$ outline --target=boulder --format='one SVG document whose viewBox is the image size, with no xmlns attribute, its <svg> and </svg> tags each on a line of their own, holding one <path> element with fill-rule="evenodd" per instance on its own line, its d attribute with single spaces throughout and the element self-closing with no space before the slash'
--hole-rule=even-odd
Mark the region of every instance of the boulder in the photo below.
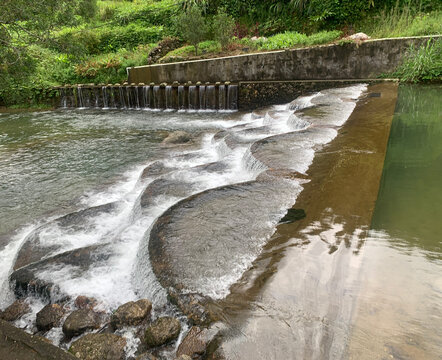
<svg viewBox="0 0 442 360">
<path fill-rule="evenodd" d="M 349 39 L 357 41 L 365 41 L 370 39 L 370 35 L 369 37 L 367 34 L 360 32 L 358 33 L 357 33 L 347 37 Z"/>
<path fill-rule="evenodd" d="M 189 143 L 192 139 L 191 135 L 186 132 L 182 131 L 175 131 L 171 133 L 170 133 L 167 138 L 164 139 L 162 143 L 165 144 L 180 144 Z"/>
<path fill-rule="evenodd" d="M 186 335 L 179 346 L 176 353 L 176 357 L 184 356 L 188 356 L 191 358 L 199 358 L 203 356 L 206 356 L 208 351 L 212 351 L 218 346 L 215 340 L 220 332 L 224 326 L 220 323 L 215 323 L 209 328 L 202 328 L 197 326 L 193 326 Z"/>
<path fill-rule="evenodd" d="M 123 337 L 113 334 L 103 333 L 105 334 L 88 334 L 82 337 L 71 345 L 69 352 L 73 354 L 76 358 L 84 360 L 125 360 L 125 353 L 124 349 L 126 345 L 126 341 Z"/>
<path fill-rule="evenodd" d="M 72 312 L 66 319 L 64 323 L 62 328 L 63 332 L 68 339 L 81 334 L 88 330 L 98 329 L 100 326 L 100 316 L 96 313 L 87 309 L 83 309 Z"/>
<path fill-rule="evenodd" d="M 6 321 L 14 321 L 20 318 L 27 313 L 31 311 L 30 306 L 23 300 L 17 300 L 13 303 L 2 312 L 0 312 L 0 319 L 2 319 Z"/>
<path fill-rule="evenodd" d="M 178 337 L 181 330 L 181 326 L 180 321 L 176 319 L 171 317 L 161 317 L 156 320 L 152 325 L 148 327 L 145 333 L 145 341 L 148 347 L 154 347 L 162 345 L 174 340 Z"/>
<path fill-rule="evenodd" d="M 47 341 L 42 340 L 40 337 L 31 335 L 15 327 L 7 322 L 0 320 L 0 359 L 9 360 L 13 360 L 17 359 L 24 360 L 78 360 L 74 356 L 51 344 Z"/>
<path fill-rule="evenodd" d="M 111 324 L 113 328 L 119 328 L 123 326 L 133 326 L 141 324 L 145 320 L 149 317 L 152 307 L 152 303 L 146 299 L 142 299 L 135 302 L 132 301 L 127 303 L 120 306 L 112 316 L 111 320 Z"/>
<path fill-rule="evenodd" d="M 207 325 L 216 320 L 217 316 L 209 310 L 210 299 L 199 294 L 195 293 L 187 293 L 183 294 L 171 287 L 168 290 L 168 297 L 171 302 L 180 308 L 180 309 L 194 324 L 201 325 Z"/>
<path fill-rule="evenodd" d="M 75 299 L 74 303 L 78 310 L 79 309 L 87 309 L 91 310 L 97 305 L 97 301 L 95 298 L 91 297 L 84 296 L 80 295 Z"/>
<path fill-rule="evenodd" d="M 178 357 L 177 356 L 176 360 L 192 360 L 192 358 L 190 356 L 186 355 L 182 355 Z"/>
<path fill-rule="evenodd" d="M 99 244 L 68 251 L 42 260 L 28 265 L 13 272 L 10 276 L 10 280 L 14 287 L 15 294 L 19 297 L 23 297 L 28 295 L 28 293 L 35 293 L 47 299 L 51 300 L 51 294 L 57 289 L 56 285 L 39 277 L 39 273 L 43 271 L 50 271 L 55 268 L 70 266 L 74 268 L 79 278 L 91 266 L 109 259 L 112 253 L 112 247 L 108 244 Z M 57 294 L 58 298 L 64 294 Z"/>
<path fill-rule="evenodd" d="M 64 311 L 63 307 L 57 304 L 48 304 L 41 310 L 36 314 L 36 326 L 39 331 L 47 331 L 54 327 L 59 326 L 64 315 Z"/>
</svg>

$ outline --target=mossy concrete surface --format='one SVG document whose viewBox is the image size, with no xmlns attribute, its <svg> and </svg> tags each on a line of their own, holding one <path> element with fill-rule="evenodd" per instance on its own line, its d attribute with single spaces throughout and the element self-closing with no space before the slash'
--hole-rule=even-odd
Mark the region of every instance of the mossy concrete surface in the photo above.
<svg viewBox="0 0 442 360">
<path fill-rule="evenodd" d="M 339 44 L 325 45 L 299 49 L 291 49 L 210 59 L 128 68 L 129 83 L 171 83 L 175 81 L 182 83 L 189 81 L 194 82 L 206 82 L 229 81 L 233 82 L 248 81 L 324 80 L 339 79 L 353 79 L 376 78 L 381 74 L 392 71 L 400 64 L 404 56 L 411 46 L 418 47 L 430 39 L 440 38 L 441 35 L 370 40 L 361 43 L 355 42 L 346 42 Z"/>
</svg>

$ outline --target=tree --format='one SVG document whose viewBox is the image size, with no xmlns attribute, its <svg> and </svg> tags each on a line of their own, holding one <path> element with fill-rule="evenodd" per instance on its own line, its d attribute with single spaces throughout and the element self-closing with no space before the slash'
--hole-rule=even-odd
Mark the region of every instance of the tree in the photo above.
<svg viewBox="0 0 442 360">
<path fill-rule="evenodd" d="M 213 20 L 213 31 L 215 39 L 220 42 L 223 49 L 228 45 L 233 35 L 234 30 L 235 26 L 235 22 L 233 18 L 225 12 L 225 10 L 221 8 L 216 15 Z"/>
<path fill-rule="evenodd" d="M 36 0 L 32 1 L 26 0 L 2 0 L 2 5 L 0 8 L 0 62 L 5 66 L 19 62 L 25 61 L 27 46 L 34 44 L 43 44 L 53 41 L 53 35 L 55 30 L 59 27 L 73 25 L 77 24 L 80 17 L 87 18 L 94 17 L 97 9 L 96 4 L 96 0 Z"/>
<path fill-rule="evenodd" d="M 205 40 L 207 33 L 207 25 L 200 9 L 196 6 L 192 6 L 186 10 L 183 14 L 178 17 L 178 28 L 181 34 L 185 41 L 189 42 L 195 49 L 195 55 L 198 55 L 198 46 L 199 42 Z"/>
</svg>

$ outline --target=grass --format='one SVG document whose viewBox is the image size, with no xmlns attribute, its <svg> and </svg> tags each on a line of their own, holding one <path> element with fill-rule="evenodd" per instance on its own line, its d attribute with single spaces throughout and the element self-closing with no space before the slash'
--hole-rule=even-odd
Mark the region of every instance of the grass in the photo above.
<svg viewBox="0 0 442 360">
<path fill-rule="evenodd" d="M 372 19 L 369 19 L 359 25 L 359 30 L 369 35 L 374 38 L 401 37 L 413 36 L 434 35 L 442 34 L 442 11 L 434 11 L 430 13 L 419 13 L 409 7 L 401 9 L 397 7 L 388 12 L 387 11 L 383 11 L 377 16 Z"/>
<path fill-rule="evenodd" d="M 195 52 L 195 49 L 193 45 L 187 45 L 182 47 L 181 47 L 170 52 L 163 57 L 159 62 L 162 63 L 166 63 L 176 61 L 180 61 L 194 56 Z M 218 42 L 209 40 L 207 41 L 203 41 L 198 44 L 199 54 L 204 57 L 204 56 L 216 54 L 221 52 L 221 44 Z"/>
<path fill-rule="evenodd" d="M 436 40 L 428 40 L 425 44 L 418 48 L 411 47 L 403 63 L 396 71 L 393 75 L 397 77 L 404 82 L 410 82 L 414 83 L 422 81 L 442 81 L 442 39 Z"/>
<path fill-rule="evenodd" d="M 341 36 L 341 32 L 337 30 L 332 31 L 324 31 L 316 33 L 309 35 L 303 34 L 296 32 L 288 32 L 277 34 L 266 39 L 258 40 L 257 39 L 256 43 L 258 50 L 274 50 L 305 46 L 309 46 L 328 43 L 332 42 L 336 40 Z"/>
</svg>

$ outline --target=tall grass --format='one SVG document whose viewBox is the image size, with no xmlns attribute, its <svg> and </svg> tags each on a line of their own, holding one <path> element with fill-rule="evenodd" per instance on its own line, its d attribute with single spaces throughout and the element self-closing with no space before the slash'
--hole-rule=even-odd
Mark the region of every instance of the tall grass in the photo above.
<svg viewBox="0 0 442 360">
<path fill-rule="evenodd" d="M 418 48 L 411 47 L 403 63 L 393 75 L 397 77 L 402 81 L 415 83 L 421 81 L 442 81 L 442 39 L 436 40 L 428 40 L 425 44 Z"/>
<path fill-rule="evenodd" d="M 423 12 L 420 3 L 417 5 L 400 5 L 398 1 L 395 6 L 389 10 L 384 10 L 372 18 L 367 18 L 364 22 L 360 24 L 360 30 L 375 38 L 414 36 L 442 34 L 442 11 L 439 10 L 428 13 Z"/>
</svg>

